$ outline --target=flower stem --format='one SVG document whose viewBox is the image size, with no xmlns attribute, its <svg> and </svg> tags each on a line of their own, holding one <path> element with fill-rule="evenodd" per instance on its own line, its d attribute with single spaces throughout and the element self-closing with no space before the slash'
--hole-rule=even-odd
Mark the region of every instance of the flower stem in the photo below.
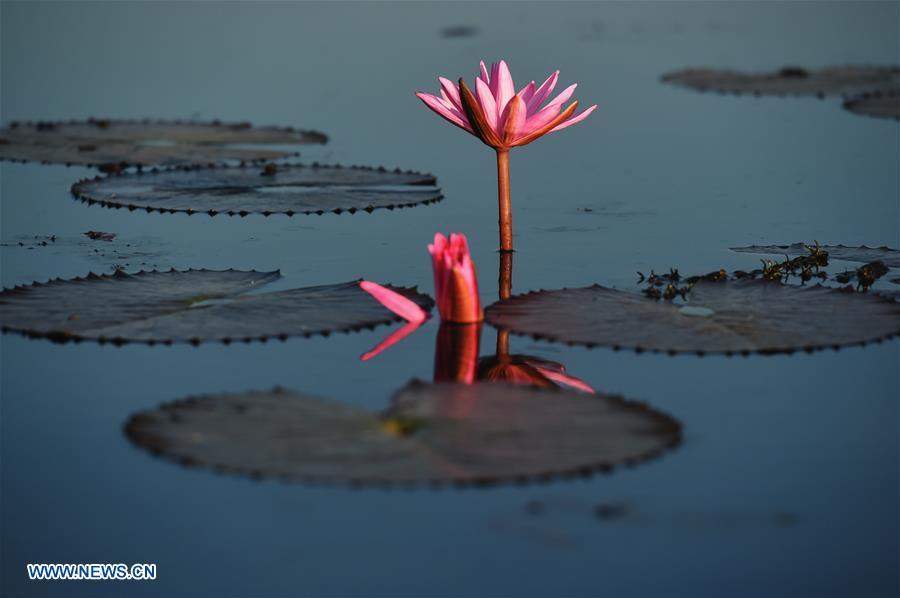
<svg viewBox="0 0 900 598">
<path fill-rule="evenodd" d="M 500 252 L 513 252 L 511 202 L 509 174 L 509 150 L 501 149 L 497 149 L 498 196 L 499 208 Z"/>
</svg>

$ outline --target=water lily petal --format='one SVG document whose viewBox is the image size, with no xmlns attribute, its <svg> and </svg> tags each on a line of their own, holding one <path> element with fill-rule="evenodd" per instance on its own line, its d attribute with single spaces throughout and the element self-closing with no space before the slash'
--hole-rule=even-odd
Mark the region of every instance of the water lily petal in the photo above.
<svg viewBox="0 0 900 598">
<path fill-rule="evenodd" d="M 475 95 L 466 84 L 464 79 L 460 78 L 459 83 L 460 96 L 467 119 L 473 130 L 475 135 L 486 144 L 492 147 L 497 147 L 501 145 L 501 141 L 489 123 L 483 107 Z M 489 90 L 486 95 L 490 95 Z M 481 82 L 482 87 L 485 84 Z M 480 79 L 475 82 L 480 82 Z"/>
<path fill-rule="evenodd" d="M 502 113 L 506 107 L 508 103 L 516 94 L 513 78 L 505 61 L 501 59 L 498 69 L 499 75 L 498 90 L 496 96 L 498 113 Z"/>
<path fill-rule="evenodd" d="M 442 90 L 441 91 L 442 98 L 436 98 L 449 112 L 457 117 L 464 122 L 468 124 L 468 119 L 465 115 L 464 111 L 456 108 L 451 99 L 446 97 L 446 93 Z"/>
<path fill-rule="evenodd" d="M 421 92 L 415 94 L 420 99 L 431 109 L 439 115 L 455 125 L 465 130 L 470 133 L 474 132 L 467 119 L 463 119 L 452 111 L 443 103 L 441 99 L 433 95 Z"/>
<path fill-rule="evenodd" d="M 437 233 L 434 238 L 434 242 L 428 245 L 428 250 L 432 259 L 434 286 L 436 294 L 436 302 L 439 313 L 443 313 L 446 308 L 444 304 L 444 298 L 437 290 L 445 287 L 446 269 L 443 265 L 443 263 L 447 250 L 448 241 L 443 234 Z"/>
<path fill-rule="evenodd" d="M 489 83 L 489 87 L 495 100 L 496 101 L 499 96 L 500 75 L 499 70 L 500 68 L 499 63 L 493 63 L 491 71 L 490 80 L 486 82 Z"/>
<path fill-rule="evenodd" d="M 518 94 L 526 104 L 527 109 L 527 104 L 534 94 L 536 89 L 535 85 L 535 81 L 532 81 L 521 90 Z"/>
<path fill-rule="evenodd" d="M 445 321 L 461 323 L 479 322 L 483 317 L 479 297 L 474 265 L 470 257 L 466 237 L 461 234 L 451 234 L 449 240 L 439 233 L 435 238 L 435 242 L 427 247 L 431 254 L 435 278 L 435 289 L 438 307 L 441 316 Z"/>
<path fill-rule="evenodd" d="M 388 288 L 371 281 L 363 280 L 359 284 L 362 289 L 371 295 L 386 308 L 407 321 L 420 323 L 427 319 L 427 312 L 421 308 L 418 304 L 404 296 Z"/>
<path fill-rule="evenodd" d="M 552 106 L 541 111 L 536 114 L 526 118 L 526 122 L 520 131 L 520 136 L 528 134 L 540 129 L 555 119 L 559 113 L 559 107 L 554 107 Z"/>
<path fill-rule="evenodd" d="M 574 113 L 578 106 L 577 99 L 558 115 L 548 123 L 541 127 L 532 129 L 526 124 L 526 133 L 515 141 L 512 145 L 515 147 L 529 144 L 540 137 L 544 135 L 570 117 Z"/>
<path fill-rule="evenodd" d="M 524 129 L 526 120 L 526 105 L 520 96 L 516 94 L 508 104 L 505 110 L 499 126 L 502 132 L 504 142 L 510 143 L 521 135 L 521 131 Z"/>
<path fill-rule="evenodd" d="M 485 116 L 487 123 L 493 132 L 499 136 L 500 134 L 497 128 L 498 119 L 499 117 L 494 96 L 486 83 L 479 79 L 476 82 L 476 96 Z"/>
<path fill-rule="evenodd" d="M 458 110 L 461 112 L 463 111 L 458 88 L 452 81 L 443 77 L 438 77 L 443 91 L 454 106 Z"/>
<path fill-rule="evenodd" d="M 527 118 L 523 131 L 529 133 L 539 129 L 547 124 L 557 117 L 560 111 L 561 106 L 573 93 L 578 84 L 573 84 L 567 88 L 537 113 Z"/>
<path fill-rule="evenodd" d="M 551 132 L 555 132 L 577 123 L 583 120 L 593 112 L 597 107 L 597 105 L 593 105 L 580 113 L 571 117 L 559 125 L 549 131 Z"/>
<path fill-rule="evenodd" d="M 558 70 L 551 74 L 548 78 L 534 93 L 534 94 L 527 102 L 527 111 L 529 115 L 537 113 L 540 109 L 541 104 L 542 104 L 554 89 L 558 79 L 560 71 Z"/>
<path fill-rule="evenodd" d="M 564 90 L 557 96 L 552 100 L 545 106 L 544 110 L 548 109 L 552 107 L 558 107 L 560 106 L 570 99 L 574 92 L 577 87 L 577 84 L 572 84 Z"/>
</svg>

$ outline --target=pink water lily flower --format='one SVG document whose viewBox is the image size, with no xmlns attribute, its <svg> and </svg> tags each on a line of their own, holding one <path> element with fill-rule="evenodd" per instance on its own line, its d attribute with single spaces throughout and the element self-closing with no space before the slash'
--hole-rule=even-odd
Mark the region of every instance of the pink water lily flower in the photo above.
<svg viewBox="0 0 900 598">
<path fill-rule="evenodd" d="M 439 77 L 441 87 L 440 96 L 420 92 L 416 94 L 428 107 L 448 121 L 477 137 L 497 152 L 498 188 L 500 215 L 500 251 L 512 251 L 512 232 L 508 153 L 511 148 L 528 144 L 542 136 L 565 128 L 582 121 L 596 109 L 596 104 L 577 114 L 578 100 L 563 108 L 564 104 L 572 97 L 577 84 L 572 84 L 555 97 L 550 99 L 558 80 L 559 71 L 554 72 L 539 87 L 533 80 L 517 92 L 507 64 L 502 60 L 492 65 L 490 75 L 484 62 L 480 62 L 480 74 L 475 81 L 474 93 L 461 77 L 456 85 L 446 78 Z"/>
<path fill-rule="evenodd" d="M 496 149 L 506 149 L 527 144 L 546 134 L 560 130 L 582 121 L 596 109 L 596 104 L 576 115 L 577 101 L 564 108 L 564 104 L 572 97 L 577 84 L 572 84 L 554 98 L 548 101 L 557 83 L 560 71 L 555 71 L 538 87 L 533 80 L 517 92 L 506 61 L 493 64 L 489 74 L 484 62 L 480 63 L 480 75 L 476 78 L 474 95 L 462 78 L 457 86 L 443 76 L 439 78 L 441 86 L 440 97 L 420 92 L 416 94 L 428 107 L 453 124 L 478 137 L 486 144 Z"/>
<path fill-rule="evenodd" d="M 483 321 L 483 314 L 480 304 L 475 267 L 470 255 L 465 234 L 452 233 L 449 238 L 438 232 L 428 248 L 432 261 L 437 308 L 443 321 L 459 323 L 474 323 Z M 385 307 L 411 324 L 420 324 L 426 320 L 428 315 L 417 303 L 389 288 L 369 280 L 362 280 L 359 284 L 361 289 L 368 293 Z"/>
<path fill-rule="evenodd" d="M 484 320 L 480 304 L 475 267 L 470 255 L 465 234 L 451 234 L 449 239 L 440 233 L 436 233 L 433 244 L 427 246 L 432 259 L 437 308 L 443 321 L 458 323 L 474 323 Z"/>
<path fill-rule="evenodd" d="M 434 274 L 434 282 L 438 311 L 444 321 L 456 323 L 476 323 L 483 321 L 483 313 L 481 309 L 474 264 L 469 253 L 466 236 L 462 234 L 451 234 L 449 239 L 439 232 L 434 238 L 434 243 L 427 246 L 431 255 Z M 387 309 L 406 320 L 407 324 L 393 333 L 374 348 L 361 356 L 362 361 L 367 361 L 407 337 L 420 327 L 428 317 L 428 313 L 415 302 L 391 289 L 372 281 L 361 280 L 359 286 Z"/>
</svg>

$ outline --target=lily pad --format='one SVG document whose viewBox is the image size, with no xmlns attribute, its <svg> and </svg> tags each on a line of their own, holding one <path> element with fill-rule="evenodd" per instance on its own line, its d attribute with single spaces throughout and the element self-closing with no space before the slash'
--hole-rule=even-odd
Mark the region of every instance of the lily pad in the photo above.
<svg viewBox="0 0 900 598">
<path fill-rule="evenodd" d="M 820 286 L 803 288 L 760 279 L 723 282 L 701 280 L 694 285 L 688 296 L 688 313 L 683 305 L 649 300 L 640 295 L 598 286 L 528 293 L 495 303 L 485 310 L 486 321 L 499 328 L 539 338 L 573 344 L 675 353 L 777 353 L 845 346 L 886 339 L 900 333 L 900 306 L 871 294 L 851 292 Z"/>
<path fill-rule="evenodd" d="M 827 252 L 830 259 L 864 263 L 880 261 L 890 268 L 900 268 L 900 251 L 885 246 L 879 247 L 869 247 L 865 246 L 851 247 L 840 245 L 819 245 L 818 249 Z M 807 255 L 809 252 L 805 243 L 795 243 L 790 245 L 757 245 L 729 248 L 733 251 L 744 253 L 790 255 Z"/>
<path fill-rule="evenodd" d="M 0 291 L 0 325 L 4 331 L 11 331 L 34 337 L 44 337 L 58 342 L 89 340 L 122 344 L 127 342 L 158 343 L 219 341 L 224 342 L 261 340 L 351 331 L 397 321 L 397 317 L 352 282 L 253 294 L 247 294 L 280 277 L 279 272 L 193 270 L 143 271 L 131 275 L 120 271 L 107 275 L 90 274 L 86 277 L 20 286 Z M 432 299 L 412 289 L 392 287 L 427 309 L 432 308 Z"/>
<path fill-rule="evenodd" d="M 72 186 L 72 194 L 83 201 L 113 208 L 143 209 L 147 211 L 242 215 L 251 213 L 272 214 L 315 214 L 370 211 L 381 208 L 393 209 L 437 202 L 443 197 L 433 175 L 380 168 L 313 165 L 269 165 L 264 168 L 246 164 L 242 166 L 220 166 L 132 173 L 80 181 Z"/>
<path fill-rule="evenodd" d="M 178 401 L 131 416 L 125 427 L 127 435 L 138 445 L 187 465 L 195 465 L 262 478 L 361 485 L 487 485 L 507 481 L 541 480 L 561 475 L 586 475 L 651 458 L 680 442 L 682 428 L 677 421 L 642 404 L 616 397 L 495 384 L 428 384 L 414 381 L 396 394 L 389 409 L 379 414 L 294 392 L 282 390 L 203 396 Z"/>
<path fill-rule="evenodd" d="M 0 131 L 0 160 L 34 161 L 72 165 L 99 166 L 108 171 L 115 171 L 130 166 L 169 166 L 204 164 L 229 160 L 253 161 L 270 160 L 296 155 L 296 152 L 264 147 L 274 145 L 322 144 L 327 142 L 327 135 L 314 131 L 296 130 L 289 127 L 254 127 L 247 123 L 195 122 L 170 121 L 90 119 L 86 121 L 12 123 Z"/>
<path fill-rule="evenodd" d="M 900 90 L 894 90 L 892 91 L 877 91 L 863 94 L 847 99 L 843 104 L 844 108 L 854 113 L 867 116 L 897 120 L 900 120 Z"/>
<path fill-rule="evenodd" d="M 776 96 L 792 95 L 797 96 L 817 96 L 842 95 L 874 90 L 895 88 L 900 85 L 900 68 L 893 66 L 845 66 L 811 70 L 789 66 L 773 72 L 743 72 L 725 69 L 693 68 L 668 73 L 662 76 L 662 81 L 700 91 L 715 91 L 721 93 L 746 94 Z"/>
</svg>

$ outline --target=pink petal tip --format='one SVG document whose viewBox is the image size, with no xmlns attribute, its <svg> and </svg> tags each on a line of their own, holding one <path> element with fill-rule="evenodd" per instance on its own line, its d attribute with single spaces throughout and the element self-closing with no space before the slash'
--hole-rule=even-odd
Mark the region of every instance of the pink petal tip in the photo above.
<svg viewBox="0 0 900 598">
<path fill-rule="evenodd" d="M 410 322 L 417 323 L 421 323 L 428 317 L 428 313 L 415 302 L 400 294 L 388 288 L 371 281 L 363 280 L 359 282 L 359 286 L 373 297 L 386 308 L 400 317 Z"/>
</svg>

